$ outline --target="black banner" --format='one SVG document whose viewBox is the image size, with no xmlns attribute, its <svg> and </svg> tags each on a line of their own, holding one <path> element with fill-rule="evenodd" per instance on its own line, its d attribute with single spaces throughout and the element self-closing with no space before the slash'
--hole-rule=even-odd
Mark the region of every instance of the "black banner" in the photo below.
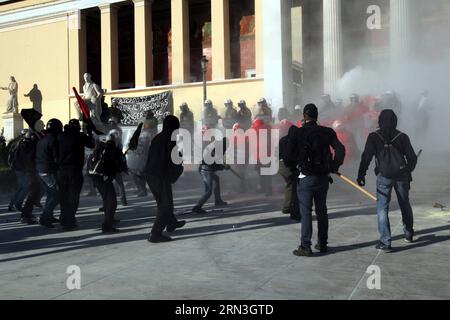
<svg viewBox="0 0 450 320">
<path fill-rule="evenodd" d="M 171 91 L 168 91 L 158 94 L 140 97 L 124 98 L 112 98 L 112 106 L 117 108 L 123 113 L 124 119 L 120 122 L 125 126 L 136 126 L 139 124 L 139 120 L 143 118 L 147 110 L 152 110 L 160 123 L 168 115 L 173 114 L 173 97 Z"/>
</svg>

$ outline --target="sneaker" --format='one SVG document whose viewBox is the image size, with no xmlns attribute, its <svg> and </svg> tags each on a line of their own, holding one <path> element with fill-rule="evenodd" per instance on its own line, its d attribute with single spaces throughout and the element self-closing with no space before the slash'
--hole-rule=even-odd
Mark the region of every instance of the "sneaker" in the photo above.
<svg viewBox="0 0 450 320">
<path fill-rule="evenodd" d="M 282 214 L 291 214 L 290 210 L 291 211 L 292 210 L 288 209 L 283 209 L 282 212 Z"/>
<path fill-rule="evenodd" d="M 78 225 L 76 224 L 72 224 L 74 225 L 62 226 L 62 227 L 64 231 L 72 231 L 78 228 Z"/>
<path fill-rule="evenodd" d="M 37 224 L 37 220 L 33 217 L 31 218 L 21 218 L 21 223 L 30 225 L 34 225 Z"/>
<path fill-rule="evenodd" d="M 386 253 L 390 253 L 394 251 L 393 250 L 391 246 L 388 246 L 384 244 L 381 242 L 379 242 L 376 246 L 375 248 L 382 251 Z"/>
<path fill-rule="evenodd" d="M 148 193 L 147 195 L 147 192 L 141 192 L 137 194 L 137 196 L 138 198 L 147 197 Z"/>
<path fill-rule="evenodd" d="M 406 236 L 404 240 L 406 243 L 413 243 L 414 241 L 414 240 L 413 236 Z"/>
<path fill-rule="evenodd" d="M 104 212 L 105 211 L 104 207 L 100 207 L 102 208 L 99 208 L 99 212 Z"/>
<path fill-rule="evenodd" d="M 55 227 L 51 222 L 44 220 L 40 219 L 39 222 L 40 225 L 50 229 L 55 228 Z"/>
<path fill-rule="evenodd" d="M 215 204 L 216 207 L 219 207 L 228 206 L 228 203 L 224 201 L 220 200 L 221 201 L 216 201 Z"/>
<path fill-rule="evenodd" d="M 150 234 L 150 237 L 148 239 L 149 242 L 153 243 L 157 243 L 168 242 L 172 241 L 172 238 L 168 236 L 162 234 L 160 235 L 156 235 Z"/>
<path fill-rule="evenodd" d="M 49 221 L 52 223 L 58 223 L 61 221 L 59 219 L 52 217 L 51 217 Z"/>
<path fill-rule="evenodd" d="M 109 234 L 116 233 L 120 232 L 120 230 L 113 227 L 102 227 L 102 233 Z"/>
<path fill-rule="evenodd" d="M 194 207 L 192 210 L 193 213 L 196 214 L 202 215 L 206 215 L 208 213 L 203 209 L 198 207 Z"/>
<path fill-rule="evenodd" d="M 122 207 L 123 206 L 128 206 L 128 203 L 126 197 L 122 197 L 121 200 Z"/>
<path fill-rule="evenodd" d="M 321 253 L 327 253 L 328 251 L 328 247 L 329 246 L 325 245 L 316 244 L 314 248 L 320 252 Z"/>
<path fill-rule="evenodd" d="M 300 222 L 301 222 L 301 217 L 300 215 L 292 214 L 290 215 L 290 219 Z"/>
<path fill-rule="evenodd" d="M 309 248 L 303 248 L 301 245 L 298 249 L 293 251 L 293 253 L 295 256 L 304 257 L 308 257 L 312 255 L 312 250 Z"/>
<path fill-rule="evenodd" d="M 167 226 L 167 231 L 170 233 L 174 232 L 177 229 L 184 227 L 186 225 L 186 221 L 179 221 L 173 226 Z"/>
</svg>

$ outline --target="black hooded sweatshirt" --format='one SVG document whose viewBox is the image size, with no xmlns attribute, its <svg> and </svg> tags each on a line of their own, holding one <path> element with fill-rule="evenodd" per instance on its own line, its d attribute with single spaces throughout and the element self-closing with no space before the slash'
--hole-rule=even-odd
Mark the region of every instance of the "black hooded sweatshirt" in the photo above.
<svg viewBox="0 0 450 320">
<path fill-rule="evenodd" d="M 397 124 L 398 120 L 396 115 L 393 110 L 388 109 L 381 112 L 379 119 L 379 130 L 377 131 L 383 138 L 387 142 L 391 142 L 394 138 L 400 134 L 398 138 L 394 140 L 392 144 L 404 155 L 407 163 L 407 169 L 404 175 L 398 178 L 398 180 L 403 180 L 407 179 L 411 181 L 412 179 L 411 173 L 414 171 L 417 163 L 417 156 L 411 144 L 410 139 L 407 135 L 397 130 Z M 384 143 L 375 131 L 369 135 L 367 141 L 362 157 L 358 174 L 358 179 L 362 179 L 365 178 L 368 168 L 374 156 L 376 157 L 384 148 Z M 376 166 L 375 170 L 375 174 L 378 175 L 380 170 Z"/>
<path fill-rule="evenodd" d="M 173 132 L 180 128 L 180 122 L 175 116 L 169 115 L 164 119 L 162 132 L 155 136 L 150 145 L 146 167 L 146 172 L 148 176 L 158 177 L 171 182 L 174 183 L 178 177 L 181 169 L 182 172 L 182 166 L 174 164 L 171 157 L 172 152 L 176 147 L 176 142 L 171 140 Z"/>
</svg>

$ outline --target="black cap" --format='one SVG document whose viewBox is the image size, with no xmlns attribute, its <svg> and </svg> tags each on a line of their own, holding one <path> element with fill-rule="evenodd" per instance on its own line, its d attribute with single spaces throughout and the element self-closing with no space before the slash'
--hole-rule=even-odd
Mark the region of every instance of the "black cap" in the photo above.
<svg viewBox="0 0 450 320">
<path fill-rule="evenodd" d="M 307 115 L 311 118 L 317 120 L 318 118 L 318 110 L 315 104 L 307 104 L 304 109 L 303 113 Z"/>
</svg>

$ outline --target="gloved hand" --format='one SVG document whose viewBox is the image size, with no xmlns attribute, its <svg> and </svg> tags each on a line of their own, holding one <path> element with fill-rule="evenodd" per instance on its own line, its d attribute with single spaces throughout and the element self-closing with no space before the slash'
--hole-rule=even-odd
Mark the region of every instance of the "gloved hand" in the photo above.
<svg viewBox="0 0 450 320">
<path fill-rule="evenodd" d="M 336 174 L 339 172 L 339 166 L 335 164 L 332 164 L 330 170 L 331 168 L 331 173 Z"/>
<path fill-rule="evenodd" d="M 365 178 L 363 177 L 359 177 L 357 180 L 357 182 L 360 187 L 364 187 L 366 184 Z"/>
</svg>

